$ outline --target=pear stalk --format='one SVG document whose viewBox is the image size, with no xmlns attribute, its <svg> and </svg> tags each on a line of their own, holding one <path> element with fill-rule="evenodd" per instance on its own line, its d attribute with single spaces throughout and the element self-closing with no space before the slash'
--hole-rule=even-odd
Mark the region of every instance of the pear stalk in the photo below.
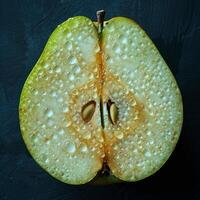
<svg viewBox="0 0 200 200">
<path fill-rule="evenodd" d="M 98 10 L 96 13 L 97 17 L 98 27 L 98 32 L 101 36 L 101 34 L 103 30 L 104 21 L 105 15 L 105 11 L 103 10 Z"/>
</svg>

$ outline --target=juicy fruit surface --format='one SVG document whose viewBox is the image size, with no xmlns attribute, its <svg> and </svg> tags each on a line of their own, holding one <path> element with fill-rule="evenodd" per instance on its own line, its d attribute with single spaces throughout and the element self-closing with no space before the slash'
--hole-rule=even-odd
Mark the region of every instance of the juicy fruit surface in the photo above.
<svg viewBox="0 0 200 200">
<path fill-rule="evenodd" d="M 22 93 L 20 105 L 20 120 L 23 137 L 29 150 L 37 162 L 53 176 L 67 183 L 78 184 L 87 182 L 94 177 L 99 169 L 101 169 L 102 157 L 104 153 L 102 150 L 102 144 L 98 141 L 102 139 L 101 132 L 99 109 L 97 108 L 91 121 L 86 126 L 80 115 L 82 105 L 91 100 L 99 101 L 97 90 L 98 70 L 96 62 L 96 52 L 99 48 L 97 31 L 92 22 L 88 19 L 84 17 L 77 17 L 69 20 L 58 27 L 51 36 L 39 60 L 27 80 Z"/>
<path fill-rule="evenodd" d="M 182 122 L 182 103 L 180 93 L 172 74 L 154 45 L 142 29 L 131 20 L 119 17 L 111 19 L 104 27 L 101 39 L 99 39 L 96 27 L 87 17 L 74 17 L 61 24 L 54 32 L 50 38 L 40 58 L 28 78 L 24 86 L 20 102 L 20 123 L 22 134 L 28 149 L 39 164 L 54 177 L 64 182 L 72 184 L 80 184 L 88 182 L 93 178 L 106 162 L 114 176 L 126 181 L 134 181 L 142 179 L 150 175 L 159 169 L 169 157 L 174 148 L 180 134 Z M 116 123 L 111 123 L 104 103 L 110 100 L 115 103 L 118 109 L 119 115 Z M 91 101 L 95 102 L 95 110 L 90 121 L 85 122 L 81 116 L 82 107 Z M 100 95 L 102 99 L 104 115 L 104 127 L 102 129 L 100 107 Z"/>
<path fill-rule="evenodd" d="M 136 24 L 130 20 L 125 18 L 118 17 L 110 20 L 103 32 L 103 45 L 105 72 L 104 95 L 114 101 L 119 109 L 119 123 L 115 126 L 105 126 L 105 131 L 110 141 L 109 143 L 108 162 L 113 174 L 123 180 L 128 181 L 134 181 L 142 179 L 150 175 L 159 169 L 169 157 L 174 148 L 180 134 L 182 123 L 182 102 L 180 93 L 176 83 L 168 67 L 151 41 L 142 29 Z"/>
</svg>

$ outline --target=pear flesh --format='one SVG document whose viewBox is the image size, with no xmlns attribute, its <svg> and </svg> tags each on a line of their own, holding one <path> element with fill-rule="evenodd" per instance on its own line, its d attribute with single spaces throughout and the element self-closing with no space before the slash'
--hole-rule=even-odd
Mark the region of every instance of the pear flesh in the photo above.
<svg viewBox="0 0 200 200">
<path fill-rule="evenodd" d="M 92 180 L 102 168 L 105 163 L 110 169 L 110 176 L 114 182 L 116 179 L 134 182 L 145 178 L 156 172 L 167 160 L 174 149 L 180 135 L 183 117 L 182 99 L 177 83 L 165 62 L 152 42 L 143 30 L 134 22 L 128 18 L 120 17 L 113 18 L 105 23 L 100 38 L 94 23 L 83 15 L 69 19 L 57 27 L 50 37 L 43 52 L 26 81 L 21 95 L 19 109 L 20 125 L 23 138 L 28 149 L 37 163 L 51 175 L 60 181 L 70 184 L 83 184 Z M 86 123 L 81 116 L 82 107 L 91 101 L 96 102 L 92 118 Z M 111 123 L 105 105 L 110 99 L 118 109 L 118 119 L 116 123 Z M 103 103 L 103 117 L 104 127 L 102 127 L 102 115 L 100 107 L 100 99 Z"/>
</svg>

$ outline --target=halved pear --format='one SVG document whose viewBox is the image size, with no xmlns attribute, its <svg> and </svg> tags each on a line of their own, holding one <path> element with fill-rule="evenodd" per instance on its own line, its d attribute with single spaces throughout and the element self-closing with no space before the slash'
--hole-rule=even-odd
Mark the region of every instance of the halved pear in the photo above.
<svg viewBox="0 0 200 200">
<path fill-rule="evenodd" d="M 132 20 L 121 17 L 114 18 L 106 22 L 100 38 L 95 23 L 85 17 L 79 16 L 70 19 L 58 26 L 49 39 L 41 56 L 26 81 L 20 99 L 19 111 L 21 132 L 26 145 L 36 162 L 52 176 L 68 184 L 84 184 L 93 179 L 102 168 L 104 173 L 106 167 L 110 174 L 105 178 L 117 180 L 113 177 L 126 181 L 135 181 L 140 180 L 154 173 L 167 161 L 176 144 L 182 127 L 183 113 L 181 95 L 175 80 L 167 65 L 152 42 L 142 29 Z M 108 101 L 114 103 L 115 111 L 109 110 Z M 86 118 L 89 112 L 89 120 L 82 116 L 83 111 Z M 115 123 L 112 123 L 111 118 L 115 119 Z"/>
</svg>

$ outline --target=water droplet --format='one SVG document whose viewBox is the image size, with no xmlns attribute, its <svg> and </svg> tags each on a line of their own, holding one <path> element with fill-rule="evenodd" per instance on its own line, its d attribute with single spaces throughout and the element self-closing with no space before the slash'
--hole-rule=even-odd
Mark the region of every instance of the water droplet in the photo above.
<svg viewBox="0 0 200 200">
<path fill-rule="evenodd" d="M 77 65 L 76 67 L 75 65 L 73 69 L 74 73 L 78 74 L 81 70 L 81 68 Z"/>
<path fill-rule="evenodd" d="M 147 134 L 149 137 L 151 135 L 151 131 L 148 131 Z"/>
<path fill-rule="evenodd" d="M 154 142 L 152 139 L 150 142 L 151 145 L 155 143 Z"/>
<path fill-rule="evenodd" d="M 38 93 L 38 90 L 35 90 L 34 93 L 34 95 L 38 95 L 39 91 Z"/>
<path fill-rule="evenodd" d="M 91 151 L 95 151 L 97 149 L 94 147 L 92 147 Z"/>
<path fill-rule="evenodd" d="M 116 138 L 121 139 L 122 139 L 124 135 L 123 132 L 119 131 L 115 131 L 114 134 Z"/>
<path fill-rule="evenodd" d="M 124 58 L 124 60 L 128 58 L 128 56 L 127 55 L 123 55 L 122 58 L 123 60 Z"/>
<path fill-rule="evenodd" d="M 104 142 L 104 138 L 101 136 L 99 136 L 98 139 L 99 142 Z"/>
<path fill-rule="evenodd" d="M 69 63 L 72 64 L 76 64 L 77 62 L 77 61 L 76 57 L 72 56 L 69 58 Z"/>
<path fill-rule="evenodd" d="M 114 26 L 109 26 L 109 30 L 108 28 L 109 32 L 113 32 L 115 30 Z"/>
<path fill-rule="evenodd" d="M 89 78 L 90 80 L 94 78 L 94 75 L 91 73 L 89 76 Z"/>
<path fill-rule="evenodd" d="M 80 34 L 77 39 L 77 40 L 81 41 L 83 38 L 82 34 L 81 36 Z"/>
<path fill-rule="evenodd" d="M 147 151 L 146 153 L 145 151 L 145 155 L 146 157 L 150 157 L 151 155 L 151 153 Z"/>
<path fill-rule="evenodd" d="M 118 150 L 118 146 L 116 144 L 113 149 L 116 150 Z"/>
<path fill-rule="evenodd" d="M 61 72 L 61 68 L 60 67 L 56 67 L 55 70 L 56 73 L 60 73 Z"/>
<path fill-rule="evenodd" d="M 56 135 L 54 135 L 53 138 L 55 140 L 59 137 Z"/>
<path fill-rule="evenodd" d="M 73 81 L 75 78 L 76 77 L 72 74 L 70 74 L 69 79 L 71 81 Z"/>
<path fill-rule="evenodd" d="M 128 166 L 130 168 L 134 167 L 133 166 L 133 164 L 129 163 Z"/>
<path fill-rule="evenodd" d="M 43 123 L 42 128 L 45 129 L 46 127 L 45 123 L 44 125 Z"/>
<path fill-rule="evenodd" d="M 62 129 L 57 133 L 60 135 L 64 135 L 64 130 Z"/>
<path fill-rule="evenodd" d="M 51 94 L 52 97 L 57 97 L 57 93 L 53 91 Z"/>
<path fill-rule="evenodd" d="M 46 113 L 47 117 L 52 117 L 54 113 L 53 112 L 52 110 L 47 110 Z"/>
<path fill-rule="evenodd" d="M 70 120 L 68 123 L 67 121 L 66 127 L 69 127 L 71 124 Z"/>
<path fill-rule="evenodd" d="M 114 47 L 114 49 L 113 49 L 116 54 L 119 54 L 121 51 L 120 47 Z"/>
<path fill-rule="evenodd" d="M 63 98 L 59 98 L 58 101 L 59 102 L 63 102 Z"/>
<path fill-rule="evenodd" d="M 137 153 L 138 153 L 138 150 L 137 149 L 133 149 L 135 150 L 132 152 Z"/>
<path fill-rule="evenodd" d="M 109 65 L 110 64 L 114 63 L 113 59 L 109 57 L 108 59 L 107 57 L 107 61 Z"/>
<path fill-rule="evenodd" d="M 54 124 L 52 120 L 48 120 L 47 124 L 49 125 L 47 126 L 53 126 L 53 124 Z"/>
<path fill-rule="evenodd" d="M 50 143 L 49 139 L 48 141 L 47 139 L 46 144 L 49 145 Z"/>
<path fill-rule="evenodd" d="M 49 66 L 50 65 L 46 63 L 44 66 L 44 67 L 46 70 Z"/>
<path fill-rule="evenodd" d="M 72 34 L 70 31 L 69 33 L 67 33 L 66 37 L 69 38 L 73 35 Z"/>
<path fill-rule="evenodd" d="M 67 148 L 68 153 L 74 153 L 76 151 L 76 147 L 74 143 L 71 143 L 67 144 L 66 150 Z"/>
<path fill-rule="evenodd" d="M 69 111 L 68 107 L 65 107 L 63 110 L 64 114 L 65 113 Z"/>
<path fill-rule="evenodd" d="M 68 49 L 69 51 L 72 50 L 73 47 L 71 42 L 69 40 L 66 44 L 67 51 Z"/>
<path fill-rule="evenodd" d="M 127 44 L 128 42 L 128 40 L 126 36 L 120 36 L 119 40 L 120 39 L 122 43 L 123 44 Z"/>
<path fill-rule="evenodd" d="M 35 144 L 36 143 L 38 142 L 38 138 L 36 137 L 34 140 Z"/>
<path fill-rule="evenodd" d="M 75 85 L 74 84 L 70 84 L 69 88 L 70 90 L 74 89 Z"/>
<path fill-rule="evenodd" d="M 171 135 L 172 135 L 172 131 L 171 133 L 170 131 L 166 134 Z"/>
<path fill-rule="evenodd" d="M 102 152 L 101 158 L 104 158 L 105 156 L 104 152 L 103 154 Z"/>
<path fill-rule="evenodd" d="M 83 152 L 87 152 L 88 150 L 87 146 L 84 144 L 83 143 L 80 147 L 80 151 Z"/>
<path fill-rule="evenodd" d="M 92 133 L 89 132 L 85 133 L 83 137 L 86 139 L 90 139 L 91 138 L 91 134 Z"/>
</svg>

